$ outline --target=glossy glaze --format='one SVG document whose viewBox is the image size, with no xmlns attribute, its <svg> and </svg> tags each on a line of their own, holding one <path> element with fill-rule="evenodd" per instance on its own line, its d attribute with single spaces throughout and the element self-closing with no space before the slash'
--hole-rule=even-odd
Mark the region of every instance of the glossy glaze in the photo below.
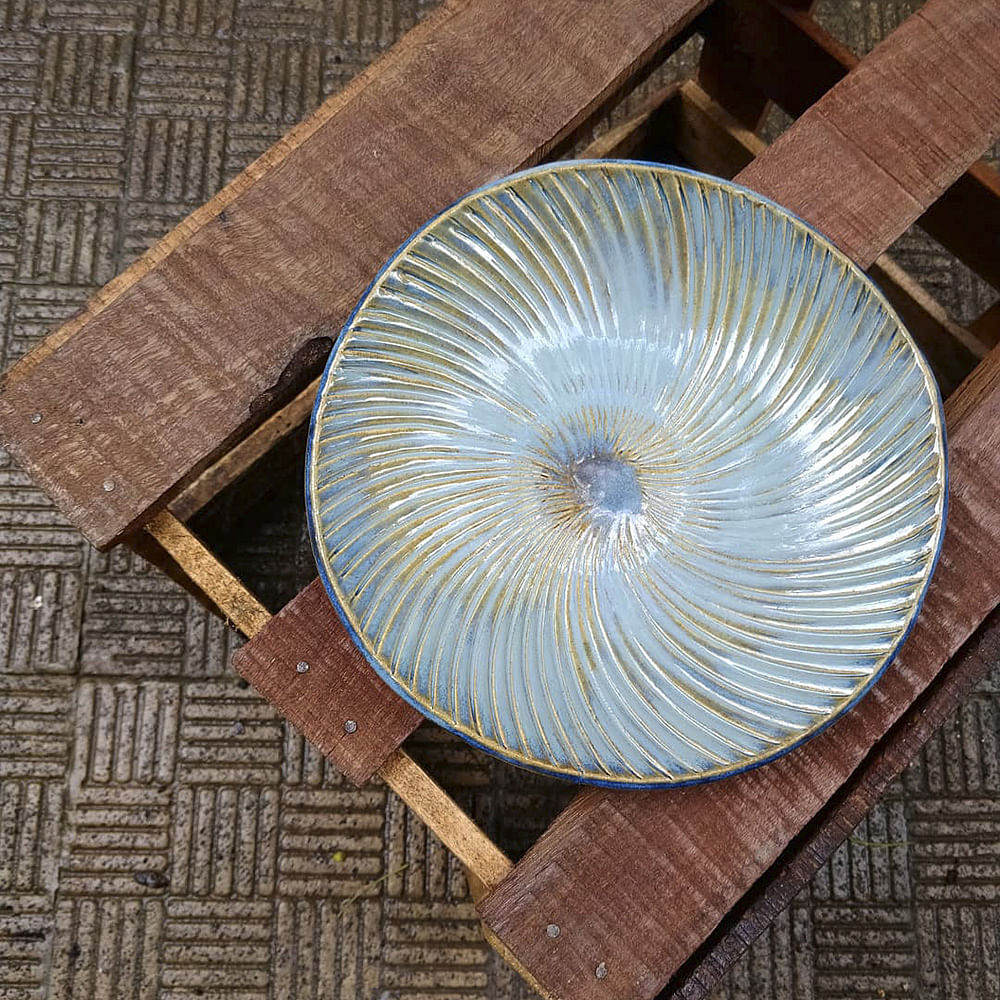
<svg viewBox="0 0 1000 1000">
<path fill-rule="evenodd" d="M 940 399 L 926 364 L 878 291 L 848 260 L 803 224 L 752 193 L 714 179 L 649 165 L 593 161 L 530 170 L 469 196 L 416 234 L 381 273 L 348 324 L 332 356 L 313 418 L 307 488 L 316 557 L 332 598 L 377 671 L 432 718 L 509 760 L 582 780 L 634 785 L 668 784 L 715 777 L 770 759 L 814 732 L 862 694 L 894 652 L 916 614 L 940 544 L 947 489 Z"/>
</svg>

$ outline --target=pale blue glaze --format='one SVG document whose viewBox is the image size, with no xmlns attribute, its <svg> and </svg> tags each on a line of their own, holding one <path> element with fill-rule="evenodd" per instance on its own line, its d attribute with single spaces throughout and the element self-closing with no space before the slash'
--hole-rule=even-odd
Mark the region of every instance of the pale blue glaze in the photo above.
<svg viewBox="0 0 1000 1000">
<path fill-rule="evenodd" d="M 845 258 L 796 219 L 742 189 L 698 175 L 645 165 L 600 162 L 556 165 L 527 172 L 471 195 L 416 234 L 380 275 L 345 329 L 331 360 L 313 417 L 308 492 L 318 562 L 333 598 L 364 652 L 389 683 L 436 720 L 506 759 L 583 780 L 639 785 L 676 783 L 718 776 L 769 759 L 817 730 L 859 696 L 889 659 L 915 616 L 940 544 L 945 502 L 945 450 L 939 398 L 925 362 L 876 288 Z"/>
</svg>

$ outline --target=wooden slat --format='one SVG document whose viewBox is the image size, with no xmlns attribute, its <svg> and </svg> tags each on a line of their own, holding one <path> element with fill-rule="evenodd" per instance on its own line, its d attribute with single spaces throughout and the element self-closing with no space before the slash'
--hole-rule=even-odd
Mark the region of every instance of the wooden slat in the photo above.
<svg viewBox="0 0 1000 1000">
<path fill-rule="evenodd" d="M 170 502 L 168 509 L 180 520 L 187 521 L 223 490 L 241 477 L 276 446 L 305 424 L 309 418 L 319 386 L 319 379 L 316 379 L 201 474 L 181 493 Z"/>
<path fill-rule="evenodd" d="M 401 749 L 392 749 L 390 737 L 387 753 L 379 757 L 379 775 L 466 866 L 474 879 L 486 889 L 493 889 L 512 868 L 510 861 L 426 772 Z M 227 569 L 201 541 L 170 513 L 165 511 L 154 517 L 146 529 L 149 535 L 245 636 L 252 637 L 267 629 L 270 615 L 244 584 Z M 291 668 L 295 677 L 306 677 L 318 665 L 311 662 L 308 670 L 299 672 L 297 659 Z M 365 734 L 360 720 L 356 720 L 363 740 L 371 740 L 377 720 L 369 718 L 372 723 L 372 733 Z M 360 683 L 355 677 L 348 682 L 356 688 Z M 330 694 L 328 685 L 322 691 L 324 698 Z M 343 756 L 349 757 L 356 751 L 348 750 Z"/>
<path fill-rule="evenodd" d="M 494 177 L 535 162 L 577 129 L 666 48 L 709 0 L 450 0 L 319 111 L 276 155 L 173 232 L 150 259 L 99 297 L 86 313 L 8 373 L 0 391 L 0 427 L 6 445 L 77 526 L 98 546 L 108 546 L 139 524 L 210 463 L 241 430 L 270 412 L 313 377 L 340 326 L 378 268 L 408 234 L 462 193 Z"/>
<path fill-rule="evenodd" d="M 576 799 L 496 891 L 479 904 L 485 923 L 553 995 L 575 1000 L 653 997 L 809 821 L 818 813 L 1000 599 L 1000 523 L 991 486 L 1000 476 L 1000 352 L 993 352 L 950 401 L 951 509 L 941 560 L 918 623 L 901 654 L 866 699 L 825 733 L 771 765 L 723 781 L 665 792 L 635 793 L 589 790 Z M 942 189 L 981 152 L 1000 120 L 996 65 L 1000 57 L 1000 17 L 992 1 L 929 0 L 918 18 L 912 18 L 739 177 L 800 211 L 867 265 L 906 227 L 938 184 Z M 550 921 L 563 928 L 557 940 L 544 935 Z M 863 226 L 865 200 L 872 220 L 872 233 Z M 824 133 L 831 143 L 819 150 L 815 140 Z M 602 961 L 607 975 L 600 979 L 594 973 Z"/>
<path fill-rule="evenodd" d="M 980 366 L 979 386 L 967 382 L 949 404 L 952 489 L 948 528 L 938 569 L 915 629 L 898 657 L 865 700 L 827 731 L 773 764 L 722 781 L 663 792 L 635 793 L 592 790 L 580 795 L 549 829 L 497 891 L 479 905 L 484 922 L 557 998 L 652 998 L 837 791 L 1000 599 L 1000 522 L 993 487 L 1000 477 L 1000 350 Z M 564 929 L 557 941 L 546 940 L 544 930 L 552 921 Z M 608 978 L 596 984 L 592 971 L 601 960 L 607 962 Z"/>
<path fill-rule="evenodd" d="M 257 634 L 270 620 L 270 613 L 251 591 L 222 564 L 193 533 L 170 513 L 164 511 L 155 516 L 146 527 L 146 531 L 163 551 L 168 554 L 197 588 L 209 598 L 226 618 L 248 637 Z"/>
<path fill-rule="evenodd" d="M 486 890 L 491 891 L 509 874 L 513 867 L 510 861 L 459 808 L 446 792 L 411 758 L 400 749 L 392 753 L 379 770 L 380 777 L 403 798 L 407 805 L 439 838 Z"/>
<path fill-rule="evenodd" d="M 963 649 L 946 666 L 932 686 L 921 696 L 858 768 L 847 785 L 812 823 L 804 830 L 733 911 L 729 913 L 704 944 L 676 975 L 663 995 L 678 1000 L 703 1000 L 709 996 L 733 963 L 789 903 L 882 796 L 890 784 L 913 759 L 926 741 L 943 725 L 980 680 L 1000 661 L 1000 611 L 994 611 Z"/>
<path fill-rule="evenodd" d="M 704 87 L 735 113 L 744 125 L 755 126 L 757 119 L 752 94 L 765 94 L 789 114 L 797 118 L 859 62 L 855 55 L 796 5 L 770 0 L 722 0 L 704 16 L 703 27 L 707 34 L 706 51 L 717 56 L 699 76 Z M 1000 174 L 985 162 L 974 163 L 919 219 L 919 224 L 933 237 L 994 286 L 1000 288 Z M 933 69 L 928 68 L 928 82 L 934 81 Z"/>
<path fill-rule="evenodd" d="M 702 171 L 731 179 L 766 149 L 767 145 L 756 133 L 745 127 L 700 86 L 692 81 L 686 81 L 679 89 L 678 98 L 665 106 L 659 118 L 659 125 L 667 134 L 670 145 L 691 165 Z"/>
<path fill-rule="evenodd" d="M 742 126 L 697 84 L 688 80 L 673 93 L 665 95 L 661 108 L 646 113 L 638 124 L 647 140 L 655 143 L 658 133 L 687 161 L 699 169 L 729 178 L 734 176 L 766 148 L 766 144 L 754 133 Z M 990 346 L 949 318 L 942 307 L 916 282 L 886 254 L 882 254 L 868 271 L 898 313 L 929 361 L 943 394 L 950 394 L 988 352 Z M 623 126 L 618 141 L 629 142 Z"/>
<path fill-rule="evenodd" d="M 700 19 L 699 28 L 704 37 L 704 45 L 698 71 L 698 81 L 705 90 L 718 100 L 746 127 L 754 131 L 761 125 L 772 95 L 760 86 L 753 73 L 758 47 L 761 43 L 769 47 L 768 57 L 784 61 L 785 54 L 776 52 L 770 45 L 770 38 L 752 30 L 758 17 L 767 17 L 766 13 L 744 12 L 740 5 L 721 0 Z M 782 6 L 783 10 L 807 15 L 815 6 L 814 0 L 787 0 Z M 809 67 L 810 74 L 820 76 L 827 68 L 821 59 L 818 65 Z M 828 88 L 838 81 L 842 73 L 829 78 Z M 752 34 L 747 45 L 748 27 L 744 20 L 749 22 Z"/>
<path fill-rule="evenodd" d="M 706 38 L 705 49 L 712 57 L 699 67 L 699 84 L 718 100 L 745 126 L 752 129 L 758 128 L 767 99 L 772 100 L 792 117 L 799 117 L 859 62 L 855 54 L 814 20 L 804 5 L 796 6 L 774 0 L 720 0 L 698 23 Z"/>
<path fill-rule="evenodd" d="M 827 233 L 865 268 L 991 145 L 1000 132 L 1000 8 L 991 0 L 931 0 L 795 123 L 776 143 L 741 174 L 740 181 L 780 202 Z"/>
<path fill-rule="evenodd" d="M 367 781 L 422 720 L 422 715 L 391 691 L 376 675 L 350 637 L 330 602 L 318 578 L 266 625 L 253 641 L 239 649 L 233 659 L 233 667 L 313 744 L 334 761 L 338 769 L 357 785 Z M 296 665 L 301 662 L 308 664 L 306 672 L 297 672 Z"/>
</svg>

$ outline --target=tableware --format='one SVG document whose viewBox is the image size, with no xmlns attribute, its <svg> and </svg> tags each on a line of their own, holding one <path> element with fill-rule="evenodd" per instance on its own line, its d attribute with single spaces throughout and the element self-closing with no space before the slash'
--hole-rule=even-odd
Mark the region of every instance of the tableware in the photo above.
<svg viewBox="0 0 1000 1000">
<path fill-rule="evenodd" d="M 892 657 L 914 621 L 940 548 L 946 503 L 946 459 L 941 402 L 929 368 L 890 306 L 868 278 L 822 236 L 772 202 L 730 183 L 678 169 L 622 161 L 579 161 L 535 167 L 464 197 L 411 237 L 379 273 L 335 344 L 316 404 L 307 461 L 307 504 L 318 565 L 331 599 L 368 660 L 390 686 L 435 721 L 510 762 L 579 780 L 634 788 L 717 778 L 772 759 L 817 732 L 862 696 Z"/>
</svg>

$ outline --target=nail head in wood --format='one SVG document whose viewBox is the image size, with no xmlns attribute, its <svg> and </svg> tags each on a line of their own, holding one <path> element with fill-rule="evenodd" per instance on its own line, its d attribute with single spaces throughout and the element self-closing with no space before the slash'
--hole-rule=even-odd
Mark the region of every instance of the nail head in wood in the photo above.
<svg viewBox="0 0 1000 1000">
<path fill-rule="evenodd" d="M 296 671 L 301 674 L 306 673 L 309 669 L 309 663 L 303 660 L 297 663 L 296 667 Z"/>
<path fill-rule="evenodd" d="M 37 424 L 41 422 L 42 418 L 41 413 L 36 413 L 31 414 L 30 421 L 33 424 Z"/>
<path fill-rule="evenodd" d="M 106 492 L 112 492 L 115 488 L 115 483 L 111 480 L 105 480 L 103 483 L 103 490 Z"/>
<path fill-rule="evenodd" d="M 599 980 L 605 979 L 608 975 L 608 970 L 605 962 L 601 961 L 597 966 L 595 970 L 595 977 Z"/>
<path fill-rule="evenodd" d="M 354 734 L 358 728 L 357 721 L 350 719 L 345 721 L 344 725 L 344 729 L 345 733 L 350 734 Z"/>
<path fill-rule="evenodd" d="M 560 929 L 559 925 L 555 924 L 549 924 L 546 929 L 546 933 L 548 937 L 554 939 L 559 937 L 560 933 Z"/>
</svg>

